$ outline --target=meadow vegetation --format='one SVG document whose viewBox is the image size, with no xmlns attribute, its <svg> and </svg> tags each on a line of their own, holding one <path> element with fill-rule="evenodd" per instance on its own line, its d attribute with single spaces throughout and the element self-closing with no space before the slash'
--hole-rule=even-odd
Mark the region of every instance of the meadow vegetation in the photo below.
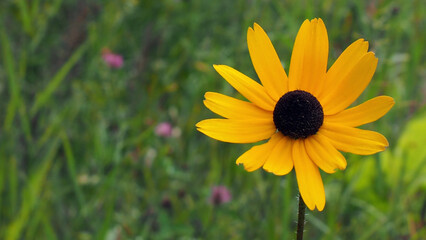
<svg viewBox="0 0 426 240">
<path fill-rule="evenodd" d="M 322 173 L 327 201 L 324 211 L 308 211 L 305 238 L 310 239 L 426 239 L 426 132 L 425 3 L 419 0 L 333 1 L 282 1 L 238 0 L 234 1 L 150 0 L 76 0 L 1 0 L 0 5 L 0 239 L 294 239 L 298 189 L 294 172 L 281 178 L 261 170 L 249 173 L 235 163 L 235 159 L 251 146 L 218 142 L 196 131 L 195 122 L 214 116 L 202 103 L 204 92 L 213 91 L 237 97 L 238 93 L 214 71 L 212 64 L 227 64 L 256 79 L 246 44 L 247 28 L 257 22 L 267 31 L 287 71 L 293 43 L 301 23 L 308 18 L 322 17 L 327 27 L 330 45 L 329 66 L 349 44 L 360 38 L 368 39 L 371 49 L 379 59 L 378 67 L 371 83 L 356 103 L 381 95 L 393 96 L 396 103 L 392 110 L 382 119 L 362 127 L 380 132 L 388 138 L 390 146 L 385 152 L 370 156 L 345 155 L 348 161 L 347 169 L 331 175 Z M 230 193 L 226 201 L 212 200 L 212 188 L 223 185 Z M 108 65 L 103 57 L 107 52 L 122 55 L 123 65 Z M 170 123 L 173 129 L 160 135 L 156 128 L 159 123 Z"/>
</svg>

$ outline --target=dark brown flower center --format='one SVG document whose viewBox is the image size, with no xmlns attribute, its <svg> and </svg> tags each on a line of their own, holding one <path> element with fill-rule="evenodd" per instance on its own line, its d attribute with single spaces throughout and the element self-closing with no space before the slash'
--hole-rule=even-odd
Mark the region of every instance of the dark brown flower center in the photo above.
<svg viewBox="0 0 426 240">
<path fill-rule="evenodd" d="M 286 93 L 280 98 L 275 107 L 273 114 L 273 118 L 275 125 L 280 132 L 284 135 L 294 139 L 306 138 L 317 133 L 323 123 L 324 117 L 323 109 L 319 101 L 310 93 L 300 90 L 294 90 Z"/>
</svg>

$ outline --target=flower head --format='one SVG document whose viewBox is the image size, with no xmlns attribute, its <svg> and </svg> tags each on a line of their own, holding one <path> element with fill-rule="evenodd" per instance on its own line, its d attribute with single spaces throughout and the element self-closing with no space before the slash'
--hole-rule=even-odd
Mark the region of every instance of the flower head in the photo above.
<svg viewBox="0 0 426 240">
<path fill-rule="evenodd" d="M 107 65 L 112 68 L 121 68 L 123 64 L 123 57 L 120 55 L 112 53 L 109 51 L 107 50 L 102 53 L 102 58 Z"/>
<path fill-rule="evenodd" d="M 237 164 L 243 164 L 246 171 L 253 171 L 260 168 L 277 175 L 284 175 L 295 169 L 299 190 L 304 201 L 310 210 L 316 209 L 322 211 L 325 205 L 325 197 L 324 188 L 319 169 L 327 173 L 333 173 L 338 169 L 345 170 L 347 163 L 340 151 L 363 155 L 373 154 L 385 150 L 389 143 L 384 136 L 376 132 L 357 128 L 358 126 L 375 121 L 389 111 L 394 104 L 394 100 L 387 96 L 376 97 L 355 107 L 348 108 L 360 95 L 368 85 L 375 71 L 378 61 L 373 52 L 368 52 L 368 42 L 360 39 L 351 44 L 327 71 L 328 48 L 328 37 L 325 25 L 321 19 L 304 20 L 296 38 L 291 58 L 288 77 L 271 42 L 264 30 L 257 24 L 248 29 L 247 40 L 250 55 L 252 62 L 261 84 L 232 68 L 224 65 L 213 65 L 217 72 L 249 101 L 244 101 L 213 92 L 206 92 L 204 102 L 205 106 L 226 119 L 208 119 L 197 123 L 197 129 L 208 136 L 221 141 L 233 143 L 251 143 L 269 139 L 266 143 L 254 146 L 237 159 Z"/>
<path fill-rule="evenodd" d="M 173 129 L 171 124 L 167 122 L 162 122 L 157 125 L 155 129 L 155 133 L 157 136 L 168 137 L 172 136 Z"/>
<path fill-rule="evenodd" d="M 211 190 L 211 195 L 209 199 L 209 202 L 214 205 L 219 205 L 225 203 L 230 202 L 232 197 L 228 189 L 224 186 L 213 186 Z"/>
</svg>

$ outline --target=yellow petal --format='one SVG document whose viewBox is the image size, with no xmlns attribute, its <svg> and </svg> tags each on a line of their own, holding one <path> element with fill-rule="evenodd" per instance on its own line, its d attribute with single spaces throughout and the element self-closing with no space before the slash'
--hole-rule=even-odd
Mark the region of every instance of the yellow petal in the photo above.
<svg viewBox="0 0 426 240">
<path fill-rule="evenodd" d="M 293 166 L 292 151 L 293 141 L 289 138 L 284 136 L 279 132 L 275 135 L 279 135 L 281 138 L 274 148 L 272 150 L 263 167 L 263 169 L 276 175 L 286 175 L 292 170 Z"/>
<path fill-rule="evenodd" d="M 207 119 L 200 122 L 196 124 L 197 130 L 201 132 L 210 137 L 220 141 L 234 143 L 251 143 L 256 142 L 267 139 L 273 135 L 276 131 L 276 128 L 274 124 L 272 119 L 255 119 L 245 120 L 223 119 Z"/>
<path fill-rule="evenodd" d="M 300 193 L 306 205 L 310 210 L 314 210 L 315 206 L 320 211 L 322 211 L 325 205 L 325 195 L 324 188 L 321 176 L 318 168 L 312 161 L 309 157 L 306 151 L 303 141 L 299 140 L 295 140 L 293 147 L 293 158 L 296 175 Z"/>
<path fill-rule="evenodd" d="M 331 144 L 339 150 L 356 154 L 363 155 L 368 155 L 376 153 L 385 150 L 389 144 L 387 140 L 384 136 L 379 133 L 372 131 L 355 128 L 328 122 L 324 122 L 323 126 L 322 126 L 317 134 L 325 136 L 329 140 Z"/>
<path fill-rule="evenodd" d="M 247 40 L 250 56 L 252 60 L 253 65 L 260 80 L 267 91 L 272 98 L 277 102 L 288 90 L 288 81 L 287 76 L 276 52 L 269 38 L 263 29 L 256 23 L 254 23 L 254 29 L 249 28 L 247 34 Z"/>
<path fill-rule="evenodd" d="M 363 39 L 359 39 L 346 48 L 336 61 L 328 71 L 326 75 L 324 86 L 327 91 L 322 92 L 320 98 L 332 89 L 338 87 L 343 79 L 343 76 L 346 76 L 349 72 L 360 60 L 368 51 L 368 42 Z"/>
<path fill-rule="evenodd" d="M 302 24 L 299 30 L 295 40 L 291 57 L 289 72 L 289 92 L 300 88 L 302 76 L 304 65 L 303 59 L 305 54 L 304 48 L 308 43 L 307 41 L 309 40 L 311 24 L 309 20 L 305 20 Z"/>
<path fill-rule="evenodd" d="M 322 135 L 317 134 L 310 137 L 305 140 L 305 144 L 306 150 L 309 156 L 314 163 L 325 172 L 330 173 L 334 173 L 336 168 L 342 170 L 346 168 L 347 163 L 343 155 Z"/>
<path fill-rule="evenodd" d="M 327 31 L 322 19 L 314 19 L 310 22 L 307 20 L 303 23 L 296 38 L 292 54 L 290 66 L 289 79 L 290 90 L 294 90 L 298 89 L 308 91 L 317 97 L 323 89 L 323 85 L 326 74 L 328 55 L 328 48 L 329 48 Z"/>
<path fill-rule="evenodd" d="M 278 134 L 274 134 L 268 142 L 257 146 L 252 147 L 251 149 L 247 151 L 237 159 L 236 163 L 239 164 L 243 164 L 246 171 L 250 171 L 248 172 L 254 171 L 261 167 L 263 165 L 270 154 L 272 149 L 274 148 L 281 138 Z"/>
<path fill-rule="evenodd" d="M 262 85 L 236 70 L 228 66 L 224 65 L 214 65 L 215 70 L 231 85 L 239 92 L 250 101 L 260 107 L 264 109 L 269 111 L 273 111 L 276 103 L 268 94 Z"/>
<path fill-rule="evenodd" d="M 371 79 L 374 74 L 377 64 L 378 60 L 372 52 L 368 52 L 358 62 L 346 75 L 342 74 L 340 77 L 342 78 L 338 86 L 329 89 L 327 95 L 320 99 L 325 115 L 332 115 L 338 113 L 346 108 L 355 101 L 368 85 Z"/>
<path fill-rule="evenodd" d="M 375 121 L 380 118 L 388 112 L 393 106 L 395 102 L 392 97 L 384 96 L 379 96 L 365 102 L 357 106 L 343 111 L 334 115 L 325 116 L 327 122 L 330 122 L 340 124 L 351 127 L 356 127 L 368 123 Z"/>
<path fill-rule="evenodd" d="M 252 103 L 233 98 L 219 93 L 212 92 L 208 92 L 205 94 L 205 98 L 204 102 L 205 106 L 215 113 L 220 115 L 226 118 L 235 119 L 261 118 L 266 119 L 272 119 L 272 112 L 267 111 L 259 107 Z"/>
</svg>

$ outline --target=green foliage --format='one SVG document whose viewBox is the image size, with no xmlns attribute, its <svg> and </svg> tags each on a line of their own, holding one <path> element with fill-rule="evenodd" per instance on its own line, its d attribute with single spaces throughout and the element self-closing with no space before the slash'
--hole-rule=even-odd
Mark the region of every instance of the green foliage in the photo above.
<svg viewBox="0 0 426 240">
<path fill-rule="evenodd" d="M 245 43 L 247 28 L 257 21 L 267 31 L 284 65 L 288 69 L 293 42 L 301 23 L 307 18 L 321 17 L 327 26 L 330 44 L 330 65 L 349 44 L 359 38 L 368 40 L 380 63 L 372 81 L 357 103 L 381 94 L 395 97 L 396 105 L 383 119 L 362 128 L 378 130 L 388 138 L 391 147 L 384 152 L 373 156 L 346 155 L 349 164 L 346 170 L 332 175 L 323 174 L 327 198 L 324 212 L 308 212 L 305 239 L 425 239 L 426 179 L 426 144 L 424 24 L 425 4 L 418 0 L 350 1 L 246 1 L 122 0 L 118 1 L 22 0 L 0 0 L 0 239 L 174 239 L 178 238 L 225 239 L 290 239 L 294 237 L 297 202 L 297 187 L 294 172 L 281 178 L 260 170 L 249 174 L 233 161 L 250 146 L 223 143 L 210 139 L 195 130 L 195 122 L 213 116 L 201 103 L 206 90 L 239 96 L 212 68 L 212 64 L 227 64 L 256 79 Z M 216 206 L 209 202 L 211 186 L 226 185 L 232 193 L 232 202 Z M 123 68 L 111 68 L 103 62 L 101 54 L 108 49 L 123 56 Z M 170 122 L 175 128 L 172 138 L 155 135 L 155 126 L 162 121 Z"/>
</svg>

